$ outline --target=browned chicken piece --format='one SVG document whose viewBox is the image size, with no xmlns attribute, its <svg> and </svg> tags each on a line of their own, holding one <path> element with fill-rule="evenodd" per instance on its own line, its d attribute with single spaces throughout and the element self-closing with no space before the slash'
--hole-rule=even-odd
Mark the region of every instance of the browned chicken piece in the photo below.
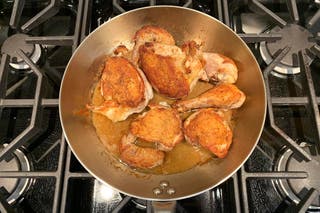
<svg viewBox="0 0 320 213">
<path fill-rule="evenodd" d="M 236 65 L 234 61 L 231 59 L 221 54 L 205 52 L 206 53 L 203 53 L 204 60 L 206 61 L 205 70 L 205 75 L 202 76 L 201 79 L 207 81 L 211 80 L 216 82 L 225 83 L 234 83 L 237 81 L 238 75 L 238 70 Z"/>
<path fill-rule="evenodd" d="M 165 155 L 162 151 L 155 149 L 150 148 L 140 147 L 134 144 L 136 140 L 136 137 L 129 133 L 128 135 L 123 136 L 119 149 L 120 153 L 120 159 L 125 163 L 133 167 L 148 169 L 161 165 L 163 163 Z"/>
<path fill-rule="evenodd" d="M 99 113 L 107 117 L 114 122 L 124 120 L 131 114 L 141 112 L 147 105 L 149 101 L 153 97 L 153 93 L 152 88 L 148 82 L 142 71 L 135 67 L 131 62 L 124 58 L 120 57 L 108 57 L 105 62 L 104 67 L 100 81 L 101 94 L 104 98 L 104 102 L 99 106 L 87 105 L 88 109 L 92 110 L 94 112 Z"/>
<path fill-rule="evenodd" d="M 130 131 L 133 135 L 142 139 L 147 142 L 156 143 L 159 150 L 168 151 L 173 150 L 174 146 L 181 142 L 183 138 L 182 127 L 182 123 L 178 113 L 175 109 L 158 105 L 156 106 L 151 106 L 151 109 L 140 116 L 131 123 Z"/>
<path fill-rule="evenodd" d="M 189 111 L 193 109 L 204 108 L 212 107 L 213 108 L 232 109 L 241 107 L 244 102 L 246 97 L 245 94 L 234 85 L 232 84 L 220 84 L 210 89 L 197 97 L 191 99 L 178 101 L 173 104 L 173 108 L 176 108 L 180 112 L 184 112 Z"/>
<path fill-rule="evenodd" d="M 146 25 L 139 29 L 135 34 L 134 39 L 135 45 L 133 49 L 132 60 L 135 63 L 137 63 L 139 59 L 139 47 L 147 42 L 153 42 L 165 44 L 170 45 L 175 45 L 175 41 L 172 35 L 166 30 L 158 26 Z"/>
<path fill-rule="evenodd" d="M 187 96 L 193 88 L 198 80 L 203 75 L 204 69 L 204 61 L 201 54 L 199 45 L 192 41 L 185 44 L 180 48 L 174 45 L 169 45 L 157 43 L 146 43 L 140 47 L 139 51 L 140 55 L 140 65 L 150 83 L 156 91 L 170 98 L 181 98 Z"/>
<path fill-rule="evenodd" d="M 210 151 L 214 154 L 219 158 L 224 158 L 227 154 L 232 141 L 233 134 L 227 122 L 212 108 L 202 109 L 196 112 L 186 119 L 184 123 L 184 133 L 186 141 L 193 145 L 197 146 L 200 145 Z"/>
<path fill-rule="evenodd" d="M 124 56 L 128 55 L 129 51 L 129 49 L 124 45 L 120 45 L 116 47 L 114 51 L 113 50 L 114 55 L 119 56 Z"/>
</svg>

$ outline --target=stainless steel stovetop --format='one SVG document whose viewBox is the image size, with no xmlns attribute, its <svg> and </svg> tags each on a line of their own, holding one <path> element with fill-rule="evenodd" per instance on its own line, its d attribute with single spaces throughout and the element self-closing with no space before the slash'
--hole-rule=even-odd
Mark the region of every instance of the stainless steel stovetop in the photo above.
<svg viewBox="0 0 320 213">
<path fill-rule="evenodd" d="M 257 0 L 243 1 L 221 0 L 107 0 L 29 0 L 3 0 L 0 4 L 0 41 L 1 51 L 0 74 L 0 212 L 152 212 L 150 202 L 126 196 L 95 180 L 79 163 L 68 148 L 61 129 L 58 112 L 58 100 L 59 88 L 64 69 L 72 53 L 84 38 L 94 29 L 105 21 L 127 10 L 150 5 L 167 4 L 190 7 L 213 16 L 232 28 L 248 45 L 256 57 L 265 78 L 268 101 L 268 114 L 263 133 L 255 150 L 241 169 L 227 181 L 213 189 L 198 196 L 178 201 L 175 208 L 176 212 L 320 212 L 319 192 L 320 182 L 319 175 L 320 163 L 320 116 L 319 112 L 320 98 L 320 48 L 319 44 L 320 28 L 320 16 L 319 1 L 303 1 L 289 0 L 285 1 Z"/>
</svg>

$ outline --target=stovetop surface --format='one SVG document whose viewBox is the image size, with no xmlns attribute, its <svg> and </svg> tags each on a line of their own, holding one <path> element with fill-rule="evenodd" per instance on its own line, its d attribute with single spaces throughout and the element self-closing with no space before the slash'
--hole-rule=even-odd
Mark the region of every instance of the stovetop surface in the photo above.
<svg viewBox="0 0 320 213">
<path fill-rule="evenodd" d="M 10 24 L 14 2 L 9 0 L 0 2 L 0 47 L 12 35 L 22 33 L 35 38 L 34 44 L 40 41 L 39 37 L 44 37 L 50 41 L 40 43 L 41 55 L 36 64 L 38 69 L 43 73 L 41 93 L 41 97 L 35 97 L 38 88 L 37 84 L 39 77 L 30 69 L 20 70 L 3 66 L 5 61 L 2 56 L 0 71 L 7 74 L 6 85 L 0 80 L 0 141 L 2 149 L 16 141 L 33 120 L 37 121 L 31 138 L 27 135 L 19 146 L 14 158 L 3 160 L 13 164 L 20 164 L 21 171 L 0 171 L 0 199 L 2 206 L 8 201 L 11 209 L 29 212 L 151 212 L 150 202 L 129 197 L 109 188 L 93 178 L 80 164 L 67 146 L 59 121 L 58 102 L 59 88 L 64 69 L 76 47 L 84 37 L 99 25 L 123 11 L 149 5 L 150 1 L 141 0 L 137 1 L 116 1 L 116 6 L 110 1 L 63 1 L 51 8 L 53 12 L 35 26 L 29 23 L 30 19 L 50 6 L 50 1 L 33 0 L 25 2 L 19 22 Z M 297 1 L 297 14 L 293 12 L 295 7 L 287 7 L 290 3 L 294 5 L 296 1 L 239 1 L 186 1 L 158 1 L 157 4 L 172 4 L 182 6 L 188 6 L 211 15 L 227 24 L 245 40 L 255 56 L 263 72 L 267 72 L 270 63 L 279 53 L 268 55 L 263 46 L 268 48 L 272 42 L 282 41 L 283 36 L 273 32 L 284 21 L 307 29 L 315 37 L 310 39 L 314 46 L 306 50 L 310 73 L 314 90 L 309 91 L 310 82 L 304 73 L 299 68 L 299 54 L 295 51 L 289 60 L 296 69 L 278 65 L 268 73 L 267 81 L 270 94 L 268 101 L 273 104 L 269 110 L 264 130 L 257 147 L 242 168 L 229 179 L 220 185 L 198 196 L 178 201 L 175 210 L 179 212 L 280 212 L 301 209 L 305 210 L 310 206 L 309 211 L 319 211 L 318 181 L 308 181 L 314 171 L 309 171 L 310 164 L 306 164 L 305 168 L 297 168 L 289 172 L 280 170 L 284 167 L 291 170 L 291 165 L 285 162 L 295 162 L 296 157 L 300 162 L 305 162 L 298 153 L 291 157 L 290 150 L 299 153 L 300 148 L 314 158 L 318 159 L 319 131 L 315 112 L 319 112 L 320 80 L 319 42 L 319 23 L 316 18 L 319 4 L 315 1 Z M 293 201 L 294 197 L 286 185 L 301 191 L 295 192 L 302 201 Z M 301 180 L 306 186 L 296 186 L 295 180 Z M 294 46 L 298 40 L 287 41 L 287 45 Z M 38 103 L 36 112 L 33 110 L 34 100 Z M 317 111 L 310 103 L 315 99 Z M 25 163 L 16 163 L 17 159 L 25 159 Z M 284 74 L 288 72 L 295 72 L 298 68 L 299 74 Z M 265 12 L 265 7 L 271 11 L 271 15 Z M 281 18 L 275 22 L 274 14 Z M 274 119 L 270 119 L 271 108 Z M 5 184 L 16 185 L 6 188 Z M 291 147 L 290 142 L 299 147 Z M 294 21 L 298 14 L 299 21 Z M 281 130 L 279 134 L 275 127 Z"/>
</svg>

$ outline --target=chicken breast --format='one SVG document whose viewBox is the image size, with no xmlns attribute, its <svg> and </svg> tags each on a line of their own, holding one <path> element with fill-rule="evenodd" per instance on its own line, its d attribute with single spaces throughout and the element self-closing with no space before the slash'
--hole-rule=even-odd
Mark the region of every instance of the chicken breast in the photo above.
<svg viewBox="0 0 320 213">
<path fill-rule="evenodd" d="M 199 46 L 193 41 L 185 43 L 181 48 L 174 45 L 169 45 L 158 43 L 146 43 L 140 47 L 139 51 L 140 55 L 140 66 L 146 75 L 147 78 L 153 87 L 157 92 L 170 98 L 182 98 L 188 95 L 195 85 L 199 78 L 203 75 L 204 69 L 204 62 L 201 55 Z"/>
<path fill-rule="evenodd" d="M 178 101 L 173 104 L 173 107 L 177 109 L 180 112 L 184 112 L 189 111 L 193 109 L 213 107 L 215 108 L 230 109 L 238 108 L 242 106 L 246 98 L 244 93 L 240 90 L 233 84 L 220 84 L 210 89 L 197 97 L 191 99 Z"/>
<path fill-rule="evenodd" d="M 165 44 L 170 45 L 175 45 L 175 41 L 172 35 L 166 30 L 157 26 L 147 25 L 145 26 L 144 26 L 136 32 L 134 36 L 134 40 L 135 44 L 133 49 L 132 60 L 135 63 L 137 63 L 139 59 L 139 47 L 147 42 L 152 42 Z"/>
<path fill-rule="evenodd" d="M 207 81 L 211 80 L 215 82 L 226 83 L 231 83 L 231 84 L 236 82 L 238 77 L 238 70 L 236 65 L 235 62 L 231 59 L 221 54 L 205 52 L 206 53 L 203 53 L 204 60 L 206 61 L 205 70 L 205 75 L 202 76 L 201 79 Z"/>
<path fill-rule="evenodd" d="M 163 163 L 165 155 L 162 151 L 156 149 L 140 147 L 134 144 L 136 140 L 136 137 L 129 133 L 128 135 L 123 136 L 119 149 L 120 153 L 120 159 L 125 163 L 133 167 L 148 169 L 161 165 Z"/>
<path fill-rule="evenodd" d="M 111 120 L 115 122 L 119 121 L 124 120 L 131 114 L 141 112 L 147 105 L 149 101 L 153 96 L 152 88 L 148 82 L 142 71 L 135 67 L 131 62 L 126 59 L 122 57 L 108 57 L 105 62 L 104 67 L 100 81 L 101 94 L 104 98 L 104 102 L 99 106 L 88 105 L 87 107 L 94 112 L 99 113 L 107 117 Z"/>
<path fill-rule="evenodd" d="M 193 145 L 197 146 L 200 145 L 210 151 L 214 154 L 219 158 L 224 158 L 227 154 L 229 149 L 232 142 L 232 135 L 233 137 L 232 131 L 227 122 L 227 121 L 223 120 L 222 116 L 213 109 L 209 108 L 210 109 L 202 109 L 196 112 L 186 119 L 184 123 L 183 129 L 186 141 Z"/>
<path fill-rule="evenodd" d="M 130 131 L 133 135 L 142 139 L 147 142 L 156 143 L 159 150 L 168 151 L 172 150 L 175 146 L 183 140 L 182 122 L 177 111 L 171 108 L 158 105 L 154 106 L 151 106 L 151 109 L 140 116 L 131 123 Z"/>
</svg>

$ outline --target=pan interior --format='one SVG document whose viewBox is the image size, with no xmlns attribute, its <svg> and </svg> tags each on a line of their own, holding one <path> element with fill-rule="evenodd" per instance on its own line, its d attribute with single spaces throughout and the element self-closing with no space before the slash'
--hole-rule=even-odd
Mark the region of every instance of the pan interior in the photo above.
<svg viewBox="0 0 320 213">
<path fill-rule="evenodd" d="M 66 69 L 60 92 L 60 115 L 65 135 L 73 152 L 85 168 L 98 179 L 107 184 L 126 194 L 144 199 L 163 200 L 169 200 L 180 199 L 200 193 L 217 185 L 232 175 L 246 160 L 254 148 L 261 133 L 265 118 L 266 104 L 264 84 L 259 67 L 254 57 L 244 42 L 234 33 L 220 22 L 209 16 L 193 10 L 174 6 L 157 6 L 134 10 L 116 17 L 98 28 L 85 39 L 75 52 Z M 182 173 L 167 175 L 152 175 L 140 174 L 129 170 L 107 154 L 99 140 L 89 118 L 84 116 L 78 116 L 76 112 L 82 109 L 90 100 L 91 89 L 96 74 L 92 68 L 104 55 L 108 54 L 122 41 L 131 40 L 136 30 L 147 24 L 157 25 L 166 29 L 172 34 L 177 42 L 198 39 L 204 41 L 204 51 L 218 52 L 234 59 L 239 69 L 239 78 L 236 85 L 247 95 L 247 100 L 237 114 L 233 143 L 226 158 L 220 161 L 213 161 Z"/>
</svg>

